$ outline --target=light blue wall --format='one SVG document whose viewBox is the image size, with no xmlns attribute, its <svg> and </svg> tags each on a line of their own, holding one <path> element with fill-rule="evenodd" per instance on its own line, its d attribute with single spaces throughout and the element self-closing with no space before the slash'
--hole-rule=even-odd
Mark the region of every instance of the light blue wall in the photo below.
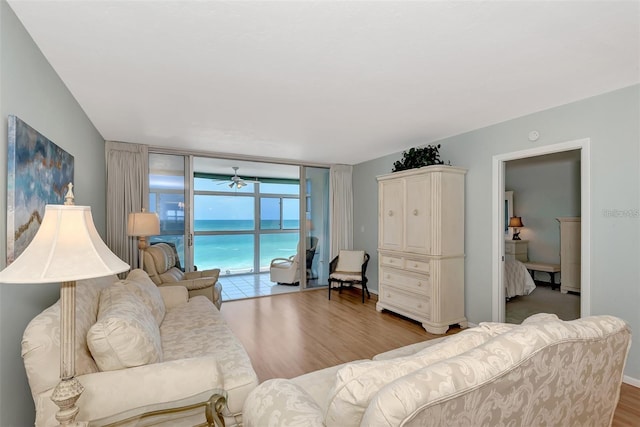
<svg viewBox="0 0 640 427">
<path fill-rule="evenodd" d="M 0 268 L 4 268 L 6 257 L 6 213 L 7 115 L 14 114 L 75 157 L 75 192 L 77 204 L 91 206 L 94 221 L 99 232 L 104 236 L 106 208 L 106 198 L 104 140 L 95 128 L 31 39 L 5 0 L 0 0 L 0 109 L 2 126 L 0 130 L 0 244 Z M 0 385 L 0 427 L 19 427 L 33 425 L 35 412 L 22 361 L 20 345 L 22 334 L 29 320 L 57 299 L 59 295 L 59 287 L 55 285 L 0 285 Z"/>
<path fill-rule="evenodd" d="M 493 156 L 546 145 L 586 138 L 591 140 L 591 301 L 591 314 L 614 314 L 626 320 L 634 331 L 640 331 L 640 262 L 640 219 L 637 214 L 640 207 L 640 85 L 630 87 L 508 121 L 442 140 L 441 159 L 469 170 L 466 177 L 465 264 L 466 287 L 465 291 L 466 313 L 468 320 L 475 323 L 492 319 L 492 162 Z M 377 227 L 377 199 L 375 189 L 375 176 L 390 172 L 394 161 L 401 157 L 397 154 L 356 165 L 354 169 L 354 205 L 357 209 L 354 222 L 354 245 L 375 254 Z M 635 336 L 625 372 L 630 377 L 640 380 L 640 344 Z M 541 137 L 534 144 L 526 138 L 531 130 L 539 130 Z M 370 271 L 371 287 L 376 289 L 378 281 L 375 265 Z M 624 211 L 626 216 L 610 215 L 613 210 Z"/>
</svg>

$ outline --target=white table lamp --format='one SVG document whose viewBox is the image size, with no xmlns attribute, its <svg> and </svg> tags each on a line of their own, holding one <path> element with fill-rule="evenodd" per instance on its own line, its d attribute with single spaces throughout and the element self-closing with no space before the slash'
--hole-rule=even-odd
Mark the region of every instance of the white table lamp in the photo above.
<svg viewBox="0 0 640 427">
<path fill-rule="evenodd" d="M 113 254 L 100 237 L 93 222 L 90 206 L 74 206 L 70 183 L 65 205 L 47 205 L 42 223 L 30 244 L 18 258 L 0 273 L 0 283 L 29 284 L 61 283 L 60 311 L 61 349 L 60 383 L 55 388 L 51 398 L 60 408 L 55 417 L 62 426 L 77 426 L 75 418 L 79 410 L 76 403 L 84 388 L 75 377 L 75 294 L 76 280 L 95 278 L 123 272 L 129 270 L 130 266 Z"/>
<path fill-rule="evenodd" d="M 143 269 L 144 259 L 144 251 L 147 246 L 147 242 L 146 237 L 160 234 L 160 225 L 158 215 L 155 213 L 145 212 L 144 207 L 142 212 L 132 213 L 129 214 L 127 228 L 127 234 L 130 236 L 138 237 L 138 247 L 140 251 L 140 268 Z"/>
</svg>

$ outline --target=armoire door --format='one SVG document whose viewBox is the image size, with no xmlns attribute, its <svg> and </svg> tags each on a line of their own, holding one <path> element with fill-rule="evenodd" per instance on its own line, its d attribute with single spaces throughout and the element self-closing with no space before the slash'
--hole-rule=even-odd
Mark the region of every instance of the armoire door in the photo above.
<svg viewBox="0 0 640 427">
<path fill-rule="evenodd" d="M 403 201 L 404 186 L 402 180 L 399 179 L 395 180 L 387 180 L 379 182 L 380 206 L 379 213 L 380 217 L 379 226 L 379 247 L 391 250 L 402 250 L 403 244 L 403 220 L 404 216 Z"/>
<path fill-rule="evenodd" d="M 431 211 L 430 196 L 431 174 L 423 174 L 425 175 L 410 177 L 405 179 L 405 244 L 404 250 L 410 252 L 424 254 L 431 254 Z"/>
</svg>

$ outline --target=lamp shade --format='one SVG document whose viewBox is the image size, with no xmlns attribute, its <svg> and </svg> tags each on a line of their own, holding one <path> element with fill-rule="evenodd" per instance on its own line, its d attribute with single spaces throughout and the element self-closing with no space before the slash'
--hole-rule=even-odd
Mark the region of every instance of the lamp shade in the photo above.
<svg viewBox="0 0 640 427">
<path fill-rule="evenodd" d="M 131 267 L 113 253 L 101 239 L 92 220 L 91 208 L 87 206 L 63 205 L 47 205 L 42 223 L 32 241 L 18 258 L 0 273 L 0 283 L 45 283 L 64 282 L 101 277 L 126 271 Z"/>
<path fill-rule="evenodd" d="M 508 227 L 524 227 L 521 217 L 515 216 L 513 217 L 511 217 L 509 222 Z"/>
<path fill-rule="evenodd" d="M 159 219 L 156 213 L 145 212 L 129 213 L 127 228 L 127 234 L 130 236 L 151 236 L 160 234 L 160 226 Z"/>
</svg>

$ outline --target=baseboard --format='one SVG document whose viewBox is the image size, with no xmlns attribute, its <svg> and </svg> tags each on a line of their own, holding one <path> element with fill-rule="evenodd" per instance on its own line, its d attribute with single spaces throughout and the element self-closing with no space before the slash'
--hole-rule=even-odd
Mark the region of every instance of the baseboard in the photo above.
<svg viewBox="0 0 640 427">
<path fill-rule="evenodd" d="M 623 382 L 630 385 L 640 388 L 640 379 L 633 378 L 625 375 L 624 377 L 623 375 Z"/>
</svg>

